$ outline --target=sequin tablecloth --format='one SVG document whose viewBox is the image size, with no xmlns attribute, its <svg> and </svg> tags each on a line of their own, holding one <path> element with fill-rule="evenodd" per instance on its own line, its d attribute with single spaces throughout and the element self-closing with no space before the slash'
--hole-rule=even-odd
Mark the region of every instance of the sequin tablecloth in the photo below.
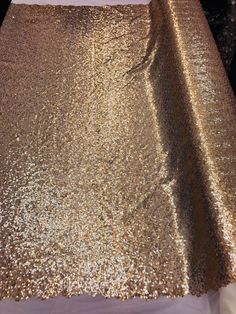
<svg viewBox="0 0 236 314">
<path fill-rule="evenodd" d="M 0 298 L 24 299 L 30 297 L 46 298 L 58 295 L 96 294 L 124 299 L 136 296 L 152 299 L 161 295 L 178 296 L 189 294 L 198 295 L 235 281 L 235 258 L 236 236 L 235 221 L 236 183 L 235 100 L 199 2 L 195 0 L 153 0 L 149 5 L 97 6 L 46 6 L 11 4 L 0 31 L 0 203 L 1 207 L 0 218 Z"/>
</svg>

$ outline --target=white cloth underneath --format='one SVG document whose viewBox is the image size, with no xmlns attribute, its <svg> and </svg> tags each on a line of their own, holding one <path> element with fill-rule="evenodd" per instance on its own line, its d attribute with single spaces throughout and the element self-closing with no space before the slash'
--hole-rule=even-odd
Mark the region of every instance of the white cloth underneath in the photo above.
<svg viewBox="0 0 236 314">
<path fill-rule="evenodd" d="M 162 297 L 157 300 L 150 300 L 148 301 L 137 298 L 125 301 L 121 301 L 114 299 L 106 299 L 100 296 L 92 297 L 85 295 L 70 298 L 60 297 L 52 298 L 44 301 L 35 299 L 17 302 L 10 300 L 4 300 L 0 302 L 0 314 L 184 314 L 219 314 L 219 294 L 216 292 L 212 292 L 200 297 L 188 296 L 182 298 L 170 299 Z"/>
</svg>

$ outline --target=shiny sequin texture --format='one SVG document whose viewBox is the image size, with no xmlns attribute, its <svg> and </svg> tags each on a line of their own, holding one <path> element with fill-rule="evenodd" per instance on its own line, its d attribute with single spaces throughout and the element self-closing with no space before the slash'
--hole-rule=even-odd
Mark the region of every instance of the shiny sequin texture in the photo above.
<svg viewBox="0 0 236 314">
<path fill-rule="evenodd" d="M 160 295 L 175 296 L 204 293 L 210 289 L 216 289 L 235 280 L 236 232 L 235 214 L 236 194 L 236 150 L 235 101 L 201 7 L 198 0 L 153 0 L 150 5 L 136 5 L 93 7 L 11 5 L 0 31 L 0 242 L 0 296 L 21 299 L 33 296 L 44 298 L 59 295 L 97 294 L 124 299 L 136 296 L 155 298 Z"/>
</svg>

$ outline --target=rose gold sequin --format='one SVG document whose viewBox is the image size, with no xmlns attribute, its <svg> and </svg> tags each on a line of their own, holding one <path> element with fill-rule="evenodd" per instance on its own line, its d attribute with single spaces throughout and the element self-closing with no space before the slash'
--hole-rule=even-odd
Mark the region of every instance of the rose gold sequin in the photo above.
<svg viewBox="0 0 236 314">
<path fill-rule="evenodd" d="M 198 0 L 155 0 L 149 5 L 138 5 L 91 7 L 11 5 L 0 31 L 0 203 L 1 207 L 0 218 L 0 297 L 26 298 L 32 296 L 44 298 L 61 294 L 68 295 L 86 293 L 125 299 L 134 296 L 153 298 L 163 295 L 173 296 L 202 293 L 219 287 L 235 280 L 235 264 L 236 230 L 235 226 L 236 180 L 235 101 Z"/>
</svg>

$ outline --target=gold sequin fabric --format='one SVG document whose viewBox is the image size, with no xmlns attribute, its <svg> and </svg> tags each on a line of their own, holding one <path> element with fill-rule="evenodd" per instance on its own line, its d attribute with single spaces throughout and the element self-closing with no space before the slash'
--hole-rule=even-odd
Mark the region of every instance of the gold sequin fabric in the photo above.
<svg viewBox="0 0 236 314">
<path fill-rule="evenodd" d="M 198 0 L 153 0 L 150 5 L 128 5 L 95 7 L 47 6 L 11 4 L 0 31 L 0 288 L 0 297 L 22 299 L 34 296 L 42 298 L 59 295 L 97 294 L 125 299 L 135 296 L 152 299 L 161 295 L 174 296 L 203 293 L 235 281 L 236 251 L 236 148 L 235 101 L 201 7 Z"/>
</svg>

